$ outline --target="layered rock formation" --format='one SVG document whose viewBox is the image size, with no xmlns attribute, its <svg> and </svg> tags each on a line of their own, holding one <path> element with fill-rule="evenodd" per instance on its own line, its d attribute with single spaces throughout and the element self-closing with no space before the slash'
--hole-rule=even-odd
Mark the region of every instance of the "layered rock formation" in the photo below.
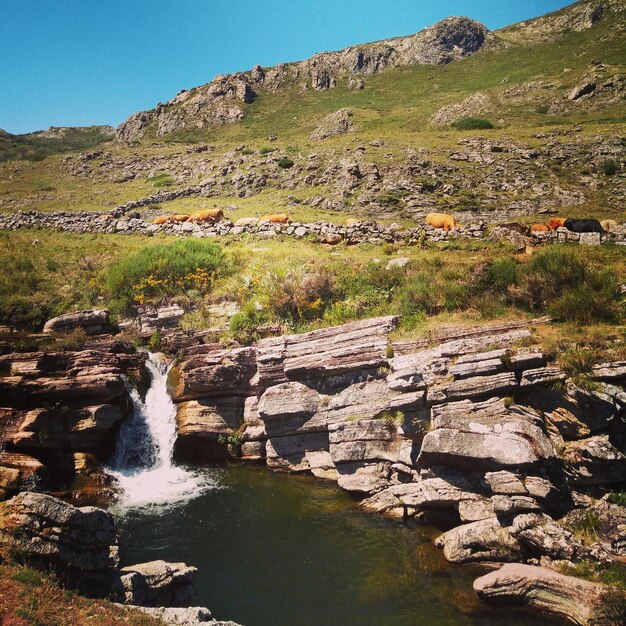
<svg viewBox="0 0 626 626">
<path fill-rule="evenodd" d="M 474 589 L 482 599 L 495 605 L 508 605 L 524 607 L 556 619 L 578 626 L 609 626 L 623 623 L 626 594 L 615 588 L 560 574 L 551 569 L 520 564 L 510 564 L 477 579 L 474 583 Z"/>
<path fill-rule="evenodd" d="M 107 488 L 107 480 L 97 472 L 98 461 L 106 460 L 114 444 L 120 423 L 130 414 L 130 401 L 125 378 L 141 381 L 144 375 L 145 354 L 119 352 L 128 348 L 110 341 L 104 348 L 70 352 L 34 352 L 0 356 L 0 499 L 25 488 L 34 487 L 62 488 L 69 485 L 78 473 L 86 478 L 93 473 L 93 486 Z M 101 319 L 96 315 L 96 322 L 87 326 L 87 332 L 96 329 L 101 330 Z M 70 318 L 75 321 L 81 315 L 71 314 L 60 321 L 65 329 Z M 85 315 L 84 320 L 93 320 L 93 315 Z"/>
<path fill-rule="evenodd" d="M 626 557 L 623 535 L 626 509 L 597 498 L 612 488 L 619 490 L 626 479 L 626 443 L 623 432 L 626 404 L 624 363 L 599 364 L 590 372 L 595 382 L 588 390 L 575 386 L 559 368 L 549 365 L 539 346 L 512 348 L 528 341 L 531 332 L 524 324 L 514 323 L 473 330 L 444 332 L 435 347 L 422 340 L 393 343 L 388 337 L 396 319 L 387 316 L 305 334 L 261 340 L 256 346 L 228 351 L 209 345 L 199 346 L 174 368 L 171 383 L 173 396 L 178 405 L 178 457 L 198 461 L 232 457 L 263 463 L 273 470 L 308 473 L 334 481 L 360 499 L 365 510 L 403 519 L 418 515 L 450 529 L 436 540 L 448 560 L 456 563 L 530 562 L 548 565 L 592 560 L 602 565 Z M 531 608 L 541 606 L 533 581 L 519 602 Z M 595 526 L 592 538 L 580 534 L 590 518 Z"/>
<path fill-rule="evenodd" d="M 305 61 L 265 68 L 258 65 L 248 72 L 217 76 L 212 82 L 188 91 L 184 90 L 167 103 L 158 105 L 155 109 L 134 114 L 117 129 L 117 137 L 120 142 L 131 143 L 140 140 L 150 128 L 159 136 L 178 130 L 234 123 L 244 117 L 244 105 L 251 103 L 259 92 L 277 90 L 294 84 L 306 89 L 321 91 L 334 88 L 340 80 L 346 80 L 354 76 L 369 76 L 390 67 L 421 64 L 444 65 L 456 59 L 466 57 L 484 48 L 498 45 L 493 34 L 479 22 L 463 17 L 450 17 L 414 35 L 351 47 L 337 52 L 320 53 Z"/>
</svg>

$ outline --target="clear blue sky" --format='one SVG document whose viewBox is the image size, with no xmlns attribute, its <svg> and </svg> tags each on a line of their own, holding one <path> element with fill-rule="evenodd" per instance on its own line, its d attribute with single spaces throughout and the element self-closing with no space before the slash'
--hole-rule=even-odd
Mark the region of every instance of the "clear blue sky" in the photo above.
<svg viewBox="0 0 626 626">
<path fill-rule="evenodd" d="M 158 101 L 167 101 L 182 89 L 209 82 L 216 74 L 251 69 L 257 62 L 264 66 L 306 58 L 317 52 L 412 33 L 450 15 L 468 15 L 493 29 L 558 9 L 572 0 L 437 0 L 0 0 L 0 127 L 15 134 L 56 126 L 103 124 L 117 125 L 133 112 L 154 107 Z"/>
</svg>

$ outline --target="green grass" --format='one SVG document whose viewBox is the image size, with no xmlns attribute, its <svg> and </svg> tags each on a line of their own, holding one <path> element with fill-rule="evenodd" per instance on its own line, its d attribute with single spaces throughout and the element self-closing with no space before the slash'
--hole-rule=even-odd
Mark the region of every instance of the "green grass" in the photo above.
<svg viewBox="0 0 626 626">
<path fill-rule="evenodd" d="M 457 130 L 482 130 L 493 129 L 494 127 L 493 123 L 486 118 L 469 116 L 470 117 L 464 117 L 452 123 L 451 126 Z"/>
<path fill-rule="evenodd" d="M 544 288 L 550 286 L 536 267 L 544 267 L 544 260 L 524 265 L 515 260 L 506 246 L 474 241 L 400 248 L 369 244 L 323 248 L 313 242 L 279 238 L 271 240 L 243 237 L 238 241 L 216 239 L 216 243 L 170 237 L 75 234 L 40 230 L 0 232 L 0 261 L 6 270 L 0 277 L 0 323 L 27 329 L 39 329 L 47 318 L 75 309 L 105 306 L 125 315 L 142 302 L 180 302 L 184 307 L 234 299 L 244 308 L 233 324 L 233 332 L 245 336 L 261 323 L 274 323 L 286 330 L 299 330 L 332 325 L 376 315 L 402 314 L 401 331 L 414 333 L 447 319 L 462 324 L 540 314 L 550 311 L 552 299 L 536 301 L 522 297 L 524 281 L 541 280 Z M 571 246 L 558 247 L 564 268 L 573 256 L 574 276 L 591 275 L 609 266 L 616 276 L 625 276 L 626 259 L 618 247 L 607 246 L 579 251 Z M 411 259 L 406 268 L 385 268 L 389 259 L 398 254 Z M 618 301 L 608 303 L 619 313 L 612 321 L 616 330 L 623 324 L 623 310 Z M 67 337 L 68 346 L 82 338 Z M 586 324 L 575 318 L 574 322 L 584 329 Z M 606 345 L 592 349 L 606 353 Z M 533 258 L 553 253 L 551 248 Z"/>
<path fill-rule="evenodd" d="M 198 300 L 209 291 L 218 271 L 224 269 L 224 258 L 220 246 L 209 242 L 190 239 L 184 239 L 143 249 L 138 252 L 111 265 L 107 271 L 106 286 L 114 311 L 129 315 L 136 306 L 151 302 L 161 304 L 176 296 L 184 296 Z"/>
</svg>

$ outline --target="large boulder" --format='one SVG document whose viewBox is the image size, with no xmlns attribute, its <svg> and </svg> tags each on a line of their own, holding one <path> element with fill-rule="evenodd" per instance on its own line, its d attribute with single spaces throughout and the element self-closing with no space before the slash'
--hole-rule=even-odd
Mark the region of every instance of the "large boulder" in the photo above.
<svg viewBox="0 0 626 626">
<path fill-rule="evenodd" d="M 475 580 L 474 589 L 481 599 L 492 604 L 523 607 L 540 615 L 555 618 L 577 626 L 610 626 L 624 623 L 626 619 L 626 594 L 620 589 L 567 576 L 545 567 L 538 567 L 516 563 L 506 565 Z"/>
<path fill-rule="evenodd" d="M 465 563 L 485 561 L 497 562 L 516 561 L 523 557 L 523 549 L 519 542 L 496 517 L 486 519 L 458 526 L 438 537 L 434 543 L 443 549 L 446 560 L 456 563 Z"/>
<path fill-rule="evenodd" d="M 353 124 L 351 119 L 353 115 L 352 111 L 346 107 L 326 116 L 321 123 L 310 135 L 310 139 L 315 140 L 322 140 L 333 136 L 345 134 L 350 131 Z"/>
<path fill-rule="evenodd" d="M 530 468 L 537 466 L 553 458 L 555 454 L 550 441 L 542 428 L 543 421 L 536 412 L 528 408 L 516 405 L 508 406 L 504 399 L 493 398 L 481 403 L 473 403 L 467 400 L 435 406 L 432 410 L 432 425 L 434 429 L 425 435 L 417 464 L 421 467 L 441 465 L 473 469 L 483 468 L 487 470 Z"/>
<path fill-rule="evenodd" d="M 587 486 L 623 483 L 626 477 L 626 456 L 612 444 L 607 435 L 597 435 L 592 437 L 578 441 L 568 442 L 563 452 L 564 468 L 570 482 L 574 485 Z"/>
<path fill-rule="evenodd" d="M 121 576 L 120 580 L 124 589 L 124 603 L 146 606 L 166 606 L 173 607 L 189 605 L 195 598 L 194 578 L 198 568 L 188 566 L 183 563 L 169 563 L 162 560 L 158 560 L 121 568 Z"/>
<path fill-rule="evenodd" d="M 101 310 L 86 310 L 68 313 L 48 320 L 44 325 L 43 332 L 53 334 L 67 333 L 77 329 L 81 329 L 88 335 L 110 334 L 115 332 L 116 326 L 111 322 L 108 310 L 103 309 Z"/>
<path fill-rule="evenodd" d="M 114 515 L 94 507 L 77 508 L 47 494 L 24 492 L 14 497 L 5 504 L 1 538 L 21 557 L 35 563 L 79 576 L 88 573 L 105 573 L 118 566 L 118 532 Z"/>
</svg>

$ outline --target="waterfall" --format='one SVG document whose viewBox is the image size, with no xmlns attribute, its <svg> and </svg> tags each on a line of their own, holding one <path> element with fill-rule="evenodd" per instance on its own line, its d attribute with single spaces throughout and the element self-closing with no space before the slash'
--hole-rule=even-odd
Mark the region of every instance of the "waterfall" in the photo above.
<svg viewBox="0 0 626 626">
<path fill-rule="evenodd" d="M 122 494 L 120 504 L 126 507 L 137 507 L 168 504 L 190 499 L 200 494 L 208 485 L 205 477 L 184 468 L 176 466 L 173 461 L 173 449 L 176 438 L 176 408 L 167 390 L 167 377 L 170 367 L 162 355 L 150 353 L 146 365 L 152 381 L 143 401 L 136 389 L 129 389 L 133 406 L 132 417 L 122 424 L 108 471 L 117 479 Z"/>
</svg>

